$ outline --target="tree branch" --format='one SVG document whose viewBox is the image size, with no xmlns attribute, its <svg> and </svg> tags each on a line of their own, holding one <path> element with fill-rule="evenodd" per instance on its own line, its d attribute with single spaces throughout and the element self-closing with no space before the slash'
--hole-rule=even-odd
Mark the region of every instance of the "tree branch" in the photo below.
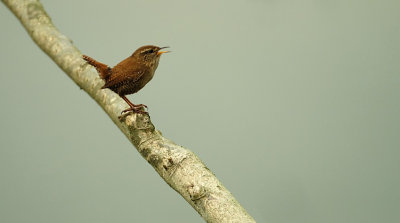
<svg viewBox="0 0 400 223">
<path fill-rule="evenodd" d="M 140 153 L 154 168 L 165 181 L 175 190 L 208 222 L 255 222 L 253 218 L 244 210 L 232 195 L 200 160 L 195 154 L 165 138 L 155 128 L 148 115 L 130 114 L 122 122 L 118 118 L 119 114 L 127 106 L 117 94 L 110 91 L 100 89 L 103 83 L 94 69 L 83 61 L 81 52 L 73 45 L 72 41 L 58 31 L 38 0 L 2 0 L 5 5 L 15 14 L 35 42 L 70 78 L 93 98 L 103 109 L 137 149 Z"/>
</svg>

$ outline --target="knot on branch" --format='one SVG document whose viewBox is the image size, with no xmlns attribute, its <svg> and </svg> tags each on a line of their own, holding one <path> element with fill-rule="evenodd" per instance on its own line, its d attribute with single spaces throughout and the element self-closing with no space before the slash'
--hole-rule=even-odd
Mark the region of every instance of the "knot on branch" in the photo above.
<svg viewBox="0 0 400 223">
<path fill-rule="evenodd" d="M 206 196 L 207 192 L 204 186 L 199 184 L 196 184 L 192 183 L 187 187 L 187 191 L 191 200 L 194 201 L 198 200 Z"/>
<path fill-rule="evenodd" d="M 130 131 L 145 130 L 147 130 L 154 131 L 155 129 L 154 125 L 151 122 L 149 115 L 141 114 L 133 113 L 135 114 L 130 114 L 125 117 L 125 123 L 128 127 Z"/>
</svg>

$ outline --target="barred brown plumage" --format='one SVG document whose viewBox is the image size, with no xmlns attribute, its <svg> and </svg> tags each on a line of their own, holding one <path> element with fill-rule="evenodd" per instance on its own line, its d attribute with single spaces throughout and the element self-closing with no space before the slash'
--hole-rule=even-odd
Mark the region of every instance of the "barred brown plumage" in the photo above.
<svg viewBox="0 0 400 223">
<path fill-rule="evenodd" d="M 100 62 L 99 62 L 88 56 L 84 55 L 81 57 L 90 64 L 95 67 L 98 72 L 100 77 L 106 82 L 102 88 L 103 89 L 108 88 L 116 93 L 127 102 L 130 108 L 124 110 L 120 113 L 131 111 L 138 113 L 148 113 L 140 109 L 148 106 L 141 104 L 136 105 L 130 102 L 125 96 L 131 94 L 138 92 L 141 89 L 153 78 L 155 70 L 157 69 L 161 54 L 165 53 L 170 51 L 160 51 L 160 50 L 168 47 L 160 47 L 151 45 L 147 45 L 139 48 L 130 56 L 112 68 Z"/>
</svg>

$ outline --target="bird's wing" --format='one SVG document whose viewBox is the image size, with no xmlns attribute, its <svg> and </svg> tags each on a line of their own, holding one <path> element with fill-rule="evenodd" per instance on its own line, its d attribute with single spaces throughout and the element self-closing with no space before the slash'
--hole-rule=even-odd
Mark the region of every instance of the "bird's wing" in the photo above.
<svg viewBox="0 0 400 223">
<path fill-rule="evenodd" d="M 110 77 L 108 79 L 103 87 L 104 88 L 108 88 L 121 85 L 127 82 L 135 82 L 141 78 L 145 72 L 144 71 L 133 59 L 133 58 L 129 57 L 128 58 L 124 60 L 112 68 Z"/>
<path fill-rule="evenodd" d="M 110 77 L 102 88 L 109 88 L 114 86 L 118 86 L 123 84 L 127 82 L 135 82 L 139 80 L 143 75 L 145 73 L 143 69 L 126 69 L 121 71 L 117 70 L 113 72 L 112 70 L 112 73 Z"/>
</svg>

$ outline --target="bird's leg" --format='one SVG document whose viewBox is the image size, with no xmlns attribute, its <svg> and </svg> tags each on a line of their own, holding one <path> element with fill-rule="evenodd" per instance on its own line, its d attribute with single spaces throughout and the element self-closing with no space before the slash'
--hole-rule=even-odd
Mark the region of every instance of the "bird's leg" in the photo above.
<svg viewBox="0 0 400 223">
<path fill-rule="evenodd" d="M 131 108 L 136 107 L 143 107 L 147 108 L 147 106 L 143 104 L 138 104 L 136 105 L 130 102 L 129 99 L 126 98 L 126 96 L 121 96 L 128 104 Z"/>
<path fill-rule="evenodd" d="M 130 102 L 126 97 L 127 96 L 121 96 L 127 103 L 130 107 L 130 108 L 124 110 L 120 113 L 122 114 L 126 112 L 132 111 L 138 113 L 143 114 L 147 114 L 147 112 L 142 110 L 141 108 L 147 108 L 147 106 L 143 104 L 140 104 L 136 105 Z"/>
</svg>

